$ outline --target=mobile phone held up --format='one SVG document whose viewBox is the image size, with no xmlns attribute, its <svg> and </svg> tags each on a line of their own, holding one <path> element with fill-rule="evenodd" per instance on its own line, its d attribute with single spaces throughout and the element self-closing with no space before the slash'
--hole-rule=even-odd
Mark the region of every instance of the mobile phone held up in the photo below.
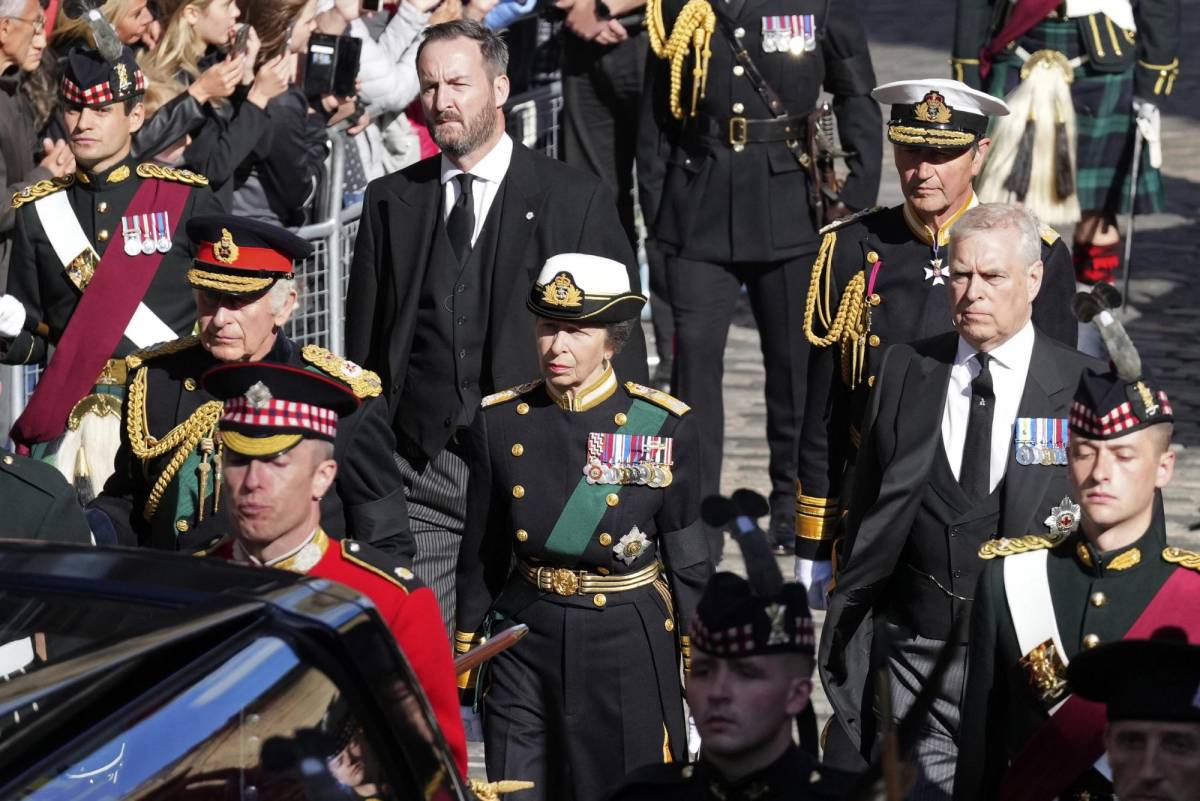
<svg viewBox="0 0 1200 801">
<path fill-rule="evenodd" d="M 239 25 L 230 48 L 230 55 L 235 57 L 245 55 L 248 49 L 248 42 L 251 29 L 250 25 L 246 24 Z"/>
<path fill-rule="evenodd" d="M 365 13 L 371 13 L 380 11 L 382 7 L 382 3 L 381 0 L 361 0 L 360 5 L 361 11 Z"/>
<path fill-rule="evenodd" d="M 353 37 L 314 33 L 310 40 L 304 67 L 304 92 L 311 99 L 330 94 L 340 97 L 350 97 L 356 94 L 355 84 L 359 68 L 361 40 Z"/>
</svg>

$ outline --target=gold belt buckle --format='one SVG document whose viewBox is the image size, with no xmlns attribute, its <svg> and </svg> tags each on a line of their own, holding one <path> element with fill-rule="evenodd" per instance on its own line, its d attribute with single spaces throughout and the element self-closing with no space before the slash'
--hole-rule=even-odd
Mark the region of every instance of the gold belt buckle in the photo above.
<svg viewBox="0 0 1200 801">
<path fill-rule="evenodd" d="M 729 144 L 734 147 L 744 147 L 748 140 L 748 130 L 747 119 L 742 116 L 734 116 L 729 119 L 728 128 L 728 134 Z"/>
<path fill-rule="evenodd" d="M 557 594 L 564 596 L 569 596 L 577 594 L 580 584 L 579 576 L 576 572 L 563 568 L 556 568 L 551 571 L 550 578 L 550 585 L 552 590 Z"/>
</svg>

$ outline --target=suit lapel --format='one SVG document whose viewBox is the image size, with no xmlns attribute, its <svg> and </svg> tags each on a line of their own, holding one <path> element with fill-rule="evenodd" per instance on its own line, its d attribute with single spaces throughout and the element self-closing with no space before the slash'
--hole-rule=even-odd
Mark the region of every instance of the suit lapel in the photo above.
<svg viewBox="0 0 1200 801">
<path fill-rule="evenodd" d="M 1070 372 L 1060 366 L 1054 351 L 1042 333 L 1037 331 L 1028 374 L 1018 410 L 1018 417 L 1065 417 L 1072 394 L 1072 387 L 1067 386 L 1062 377 Z M 1041 509 L 1040 504 L 1049 475 L 1056 468 L 1039 465 L 1022 466 L 1015 461 L 1015 436 L 1009 450 L 1002 512 L 1002 536 L 1015 537 L 1031 533 L 1032 520 L 1048 510 Z"/>
<path fill-rule="evenodd" d="M 388 216 L 388 220 L 405 219 L 405 224 L 389 227 L 388 236 L 392 238 L 391 252 L 397 254 L 413 254 L 412 238 L 420 238 L 418 249 L 409 265 L 397 265 L 392 268 L 403 272 L 411 271 L 412 282 L 397 280 L 392 287 L 396 310 L 404 309 L 414 287 L 422 286 L 428 269 L 433 238 L 438 228 L 438 214 L 443 209 L 444 190 L 440 182 L 440 157 L 434 156 L 427 160 L 428 168 L 413 175 L 412 180 L 406 182 L 395 196 L 400 208 L 398 214 Z"/>
<path fill-rule="evenodd" d="M 546 191 L 537 174 L 531 152 L 520 143 L 514 142 L 513 154 L 498 201 L 502 203 L 498 220 L 500 236 L 492 269 L 492 303 L 491 326 L 495 332 L 509 306 L 513 293 L 518 292 L 522 296 L 527 293 L 542 264 L 531 264 L 526 257 L 527 245 L 540 223 Z"/>
</svg>

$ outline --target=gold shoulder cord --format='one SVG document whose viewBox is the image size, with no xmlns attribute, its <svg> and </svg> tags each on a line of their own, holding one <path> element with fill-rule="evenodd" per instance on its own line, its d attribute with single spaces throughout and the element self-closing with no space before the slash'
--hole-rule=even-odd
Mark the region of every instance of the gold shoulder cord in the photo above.
<svg viewBox="0 0 1200 801">
<path fill-rule="evenodd" d="M 836 230 L 825 235 L 812 270 L 804 317 L 804 332 L 807 339 L 814 347 L 824 348 L 836 343 L 840 345 L 842 379 L 852 390 L 860 383 L 865 366 L 866 338 L 869 327 L 865 298 L 865 277 L 862 271 L 855 274 L 844 289 L 836 314 L 832 315 L 830 300 L 834 269 L 832 257 L 836 242 Z M 818 338 L 813 329 L 814 315 L 826 333 Z"/>
<path fill-rule="evenodd" d="M 708 65 L 711 54 L 711 40 L 716 24 L 715 14 L 708 0 L 689 0 L 679 14 L 669 35 L 666 33 L 662 10 L 662 0 L 647 0 L 646 19 L 652 51 L 659 59 L 670 60 L 670 110 L 674 119 L 681 120 L 684 116 L 681 100 L 683 63 L 690 45 L 693 49 L 694 65 L 690 116 L 694 117 L 697 112 L 698 101 L 705 93 Z"/>
<path fill-rule="evenodd" d="M 164 455 L 174 447 L 175 452 L 152 486 L 143 514 L 144 519 L 148 521 L 152 518 L 167 488 L 187 458 L 203 439 L 213 437 L 224 406 L 218 401 L 210 401 L 203 404 L 187 419 L 174 428 L 160 440 L 156 440 L 148 435 L 148 422 L 146 417 L 147 369 L 142 367 L 137 372 L 128 389 L 127 431 L 132 452 L 138 458 L 145 461 Z"/>
</svg>

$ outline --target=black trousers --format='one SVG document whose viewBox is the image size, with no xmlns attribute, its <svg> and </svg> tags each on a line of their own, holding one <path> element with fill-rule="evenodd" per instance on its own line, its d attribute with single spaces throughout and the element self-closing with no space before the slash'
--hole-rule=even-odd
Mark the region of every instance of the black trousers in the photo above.
<svg viewBox="0 0 1200 801">
<path fill-rule="evenodd" d="M 562 132 L 562 156 L 566 163 L 594 174 L 607 182 L 616 195 L 619 218 L 636 253 L 638 246 L 634 197 L 634 169 L 645 71 L 649 50 L 648 33 L 638 28 L 624 42 L 611 46 L 585 42 L 564 29 L 562 84 L 563 103 Z M 651 237 L 645 243 L 649 275 L 650 303 L 657 350 L 660 360 L 669 362 L 672 358 L 673 322 L 669 304 L 664 257 Z M 639 198 L 648 223 L 657 202 L 657 198 Z"/>
<path fill-rule="evenodd" d="M 664 626 L 670 616 L 658 591 L 652 586 L 608 594 L 605 608 L 597 608 L 588 596 L 561 597 L 547 594 L 514 615 L 514 621 L 528 624 L 530 632 L 511 648 L 493 658 L 489 663 L 483 707 L 486 764 L 489 780 L 523 779 L 535 782 L 536 788 L 506 795 L 507 801 L 603 801 L 626 773 L 648 764 L 662 764 L 668 752 L 674 762 L 686 758 L 686 740 L 675 635 Z"/>
<path fill-rule="evenodd" d="M 770 501 L 773 517 L 793 514 L 796 471 L 796 444 L 803 412 L 805 380 L 809 347 L 802 330 L 805 301 L 813 257 L 806 255 L 779 262 L 721 264 L 667 256 L 667 272 L 676 329 L 676 357 L 672 382 L 673 392 L 692 407 L 701 431 L 708 432 L 702 439 L 702 497 L 719 492 L 724 442 L 723 376 L 725 347 L 742 286 L 745 286 L 760 338 L 765 374 L 766 430 L 769 452 Z"/>
</svg>

